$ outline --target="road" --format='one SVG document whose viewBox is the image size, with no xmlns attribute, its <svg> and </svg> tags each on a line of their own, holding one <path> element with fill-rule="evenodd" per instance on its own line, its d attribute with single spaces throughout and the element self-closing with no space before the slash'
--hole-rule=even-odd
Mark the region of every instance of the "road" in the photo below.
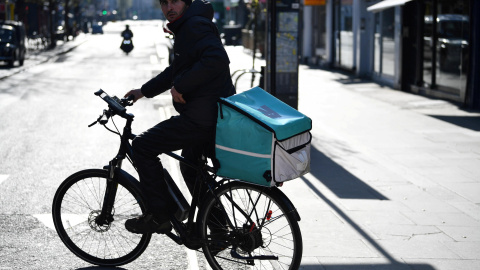
<svg viewBox="0 0 480 270">
<path fill-rule="evenodd" d="M 90 35 L 85 43 L 68 53 L 57 56 L 44 63 L 26 69 L 0 81 L 0 269 L 90 269 L 91 265 L 78 259 L 67 250 L 54 231 L 51 219 L 51 205 L 56 189 L 65 178 L 76 171 L 89 168 L 100 168 L 116 155 L 118 139 L 100 126 L 88 127 L 105 109 L 105 103 L 92 93 L 101 88 L 111 95 L 122 96 L 130 89 L 139 87 L 166 66 L 166 59 L 158 58 L 157 50 L 166 50 L 161 21 L 153 22 L 131 22 L 135 48 L 128 56 L 118 49 L 121 41 L 120 32 L 125 28 L 124 23 L 109 23 L 104 27 L 105 35 Z M 127 265 L 123 269 L 203 269 L 205 264 L 202 252 L 199 256 L 161 235 L 155 235 L 145 253 L 134 262 Z M 158 99 L 142 99 L 128 110 L 136 116 L 133 126 L 134 133 L 138 133 L 157 123 L 173 112 L 170 106 L 159 108 L 169 96 Z M 120 118 L 116 124 L 120 129 L 123 123 Z"/>
</svg>

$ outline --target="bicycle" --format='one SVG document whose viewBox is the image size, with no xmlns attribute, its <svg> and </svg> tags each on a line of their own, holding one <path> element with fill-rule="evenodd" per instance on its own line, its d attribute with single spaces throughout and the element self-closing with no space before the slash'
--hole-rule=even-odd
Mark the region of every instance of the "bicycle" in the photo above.
<svg viewBox="0 0 480 270">
<path fill-rule="evenodd" d="M 178 244 L 194 250 L 201 248 L 210 266 L 214 269 L 298 269 L 302 258 L 302 237 L 298 223 L 300 216 L 287 196 L 276 187 L 263 187 L 233 179 L 223 178 L 217 181 L 214 167 L 209 165 L 206 159 L 196 164 L 174 153 L 165 154 L 197 170 L 198 176 L 189 205 L 168 173 L 164 170 L 169 192 L 176 207 L 170 214 L 173 230 L 166 235 Z M 122 169 L 122 162 L 125 158 L 135 167 L 132 157 L 131 141 L 135 138 L 131 128 L 134 115 L 126 112 L 126 107 L 133 105 L 133 96 L 122 99 L 111 97 L 101 89 L 94 94 L 101 97 L 109 105 L 90 127 L 98 123 L 121 138 L 118 153 L 103 169 L 87 169 L 75 173 L 62 182 L 55 194 L 52 209 L 53 220 L 57 233 L 69 250 L 84 261 L 101 266 L 119 266 L 131 262 L 140 256 L 147 247 L 151 238 L 151 234 L 138 235 L 128 232 L 124 226 L 125 220 L 142 215 L 147 207 L 138 180 Z M 123 134 L 106 126 L 108 122 L 114 116 L 119 116 L 126 119 Z M 202 186 L 208 191 L 202 193 Z"/>
</svg>

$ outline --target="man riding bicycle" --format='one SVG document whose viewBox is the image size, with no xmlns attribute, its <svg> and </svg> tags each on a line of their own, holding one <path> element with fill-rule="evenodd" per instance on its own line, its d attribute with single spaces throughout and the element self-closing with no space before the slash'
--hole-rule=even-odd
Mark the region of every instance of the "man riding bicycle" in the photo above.
<svg viewBox="0 0 480 270">
<path fill-rule="evenodd" d="M 172 229 L 168 213 L 169 197 L 166 184 L 163 178 L 163 168 L 158 156 L 163 153 L 182 149 L 182 156 L 192 161 L 197 161 L 206 150 L 212 150 L 215 136 L 215 129 L 217 114 L 217 100 L 221 97 L 227 97 L 234 94 L 235 90 L 230 76 L 229 59 L 221 41 L 217 28 L 212 21 L 214 12 L 210 3 L 203 0 L 160 0 L 162 11 L 168 21 L 168 28 L 175 35 L 174 52 L 175 56 L 173 63 L 157 76 L 144 84 L 141 88 L 129 91 L 125 96 L 134 95 L 134 101 L 144 97 L 151 98 L 170 89 L 174 106 L 179 115 L 163 121 L 139 135 L 132 141 L 134 164 L 139 172 L 140 182 L 147 200 L 147 209 L 146 214 L 139 218 L 126 220 L 125 226 L 130 232 L 142 234 L 147 233 L 167 233 Z M 182 164 L 181 165 L 182 174 L 191 192 L 195 183 L 196 171 Z"/>
</svg>

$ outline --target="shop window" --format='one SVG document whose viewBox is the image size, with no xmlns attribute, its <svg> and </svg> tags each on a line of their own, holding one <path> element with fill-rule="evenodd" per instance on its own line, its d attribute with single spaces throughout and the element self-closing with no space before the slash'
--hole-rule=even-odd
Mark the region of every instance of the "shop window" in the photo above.
<svg viewBox="0 0 480 270">
<path fill-rule="evenodd" d="M 319 6 L 314 6 L 313 9 L 314 14 L 313 19 L 313 26 L 314 30 L 313 33 L 314 51 L 314 55 L 320 59 L 326 59 L 326 5 L 321 5 Z"/>
<path fill-rule="evenodd" d="M 353 23 L 353 9 L 352 0 L 337 0 L 335 3 L 335 25 L 334 23 L 335 31 L 335 65 L 340 66 L 350 69 L 354 69 L 353 54 L 354 50 Z"/>
<path fill-rule="evenodd" d="M 395 29 L 395 23 L 394 18 L 395 12 L 395 8 L 390 8 L 383 11 L 379 12 L 375 14 L 375 29 L 374 60 L 374 71 L 377 76 L 382 76 L 393 77 L 395 74 L 395 41 L 394 37 Z"/>
<path fill-rule="evenodd" d="M 452 1 L 442 0 L 426 1 L 424 21 L 423 77 L 425 87 L 433 89 L 445 91 L 460 96 L 464 96 L 466 87 L 466 78 L 469 56 L 469 35 L 470 31 L 469 26 L 469 0 Z"/>
</svg>

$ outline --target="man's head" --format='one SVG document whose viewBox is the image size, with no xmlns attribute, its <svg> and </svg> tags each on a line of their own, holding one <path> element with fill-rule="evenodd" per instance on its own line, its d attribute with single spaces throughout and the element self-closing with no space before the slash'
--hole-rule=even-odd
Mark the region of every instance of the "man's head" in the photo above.
<svg viewBox="0 0 480 270">
<path fill-rule="evenodd" d="M 181 16 L 187 7 L 191 4 L 192 0 L 159 0 L 160 2 L 161 8 L 163 13 L 168 21 L 171 22 L 175 20 L 180 16 Z"/>
</svg>

